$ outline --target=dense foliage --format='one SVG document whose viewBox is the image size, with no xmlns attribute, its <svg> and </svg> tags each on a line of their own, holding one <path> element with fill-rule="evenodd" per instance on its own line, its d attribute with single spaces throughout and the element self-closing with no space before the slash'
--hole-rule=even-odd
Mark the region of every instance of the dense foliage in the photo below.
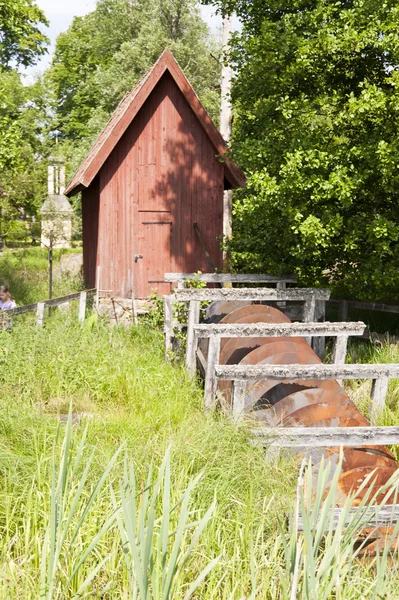
<svg viewBox="0 0 399 600">
<path fill-rule="evenodd" d="M 43 12 L 37 5 L 35 0 L 0 0 L 0 66 L 9 68 L 16 65 L 20 65 L 27 66 L 35 64 L 38 56 L 46 52 L 47 38 L 40 29 L 41 25 L 49 24 Z"/>
<path fill-rule="evenodd" d="M 44 93 L 40 83 L 27 87 L 23 86 L 17 67 L 32 65 L 46 50 L 47 38 L 40 30 L 40 26 L 48 24 L 44 14 L 32 0 L 0 0 L 0 179 L 0 234 L 13 227 L 11 220 L 17 217 L 21 218 L 28 212 L 34 216 L 43 200 L 45 189 L 45 173 L 41 159 L 46 152 L 41 134 L 43 128 L 45 112 L 43 105 Z"/>
<path fill-rule="evenodd" d="M 399 250 L 398 126 L 399 122 L 399 7 L 396 0 L 388 0 L 383 3 L 373 0 L 330 0 L 260 1 L 228 0 L 221 5 L 224 10 L 236 10 L 243 23 L 243 29 L 233 42 L 233 60 L 237 76 L 234 87 L 235 119 L 234 147 L 237 159 L 249 176 L 247 189 L 235 202 L 233 249 L 237 267 L 259 269 L 268 272 L 296 271 L 304 284 L 331 284 L 335 290 L 366 298 L 386 297 L 397 298 Z"/>
</svg>

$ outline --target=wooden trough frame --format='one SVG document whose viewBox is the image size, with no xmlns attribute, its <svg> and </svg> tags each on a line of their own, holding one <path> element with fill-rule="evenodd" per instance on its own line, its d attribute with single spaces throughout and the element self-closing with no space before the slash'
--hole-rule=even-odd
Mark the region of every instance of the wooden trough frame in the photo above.
<svg viewBox="0 0 399 600">
<path fill-rule="evenodd" d="M 191 347 L 194 342 L 194 326 L 199 324 L 201 301 L 215 302 L 220 300 L 232 301 L 281 302 L 297 302 L 303 304 L 301 308 L 301 316 L 303 321 L 309 323 L 319 320 L 324 321 L 325 315 L 325 303 L 330 295 L 330 291 L 325 289 L 303 288 L 278 289 L 274 288 L 248 288 L 198 289 L 177 289 L 171 296 L 164 296 L 165 338 L 165 352 L 167 357 L 172 345 L 174 324 L 173 313 L 173 307 L 176 302 L 189 302 L 189 308 L 187 330 L 187 346 Z M 320 355 L 324 355 L 324 338 L 319 336 L 314 344 L 315 351 Z M 288 309 L 282 308 L 286 313 Z"/>
<path fill-rule="evenodd" d="M 12 317 L 17 316 L 31 312 L 36 312 L 36 324 L 43 327 L 45 307 L 52 308 L 61 306 L 75 300 L 79 300 L 79 312 L 78 319 L 80 323 L 84 323 L 88 295 L 93 295 L 96 293 L 96 289 L 90 289 L 74 293 L 64 296 L 22 306 L 7 310 L 2 311 L 2 315 L 6 315 L 11 318 Z"/>
<path fill-rule="evenodd" d="M 331 364 L 309 365 L 294 365 L 263 365 L 259 366 L 221 365 L 214 365 L 214 375 L 215 381 L 222 380 L 228 380 L 233 382 L 233 414 L 239 416 L 243 411 L 242 402 L 247 381 L 264 379 L 277 380 L 299 380 L 314 379 L 319 380 L 328 379 L 373 379 L 371 398 L 371 422 L 375 423 L 377 417 L 384 408 L 389 378 L 399 378 L 399 364 Z M 299 429 L 316 440 L 315 434 L 318 428 L 298 428 L 298 434 L 295 428 L 285 428 L 283 435 L 299 435 L 297 439 L 297 446 L 307 446 L 301 441 Z M 336 435 L 341 431 L 342 439 L 330 440 L 327 445 L 354 445 L 346 439 L 346 432 L 352 428 L 337 428 Z M 379 441 L 374 443 L 379 444 L 399 443 L 399 428 L 395 428 L 397 432 L 396 442 L 388 441 Z M 336 428 L 322 428 L 327 437 Z M 266 428 L 262 431 L 269 433 L 274 430 Z M 356 433 L 361 431 L 362 427 L 355 427 Z"/>
<path fill-rule="evenodd" d="M 205 406 L 209 408 L 215 404 L 217 380 L 222 378 L 217 376 L 218 368 L 224 369 L 225 365 L 219 365 L 220 347 L 221 338 L 244 337 L 295 337 L 299 336 L 314 337 L 334 337 L 333 361 L 335 365 L 341 365 L 345 363 L 348 340 L 349 336 L 361 336 L 365 328 L 365 323 L 359 322 L 357 323 L 291 323 L 267 324 L 261 323 L 252 325 L 225 325 L 221 324 L 197 325 L 193 326 L 193 343 L 190 347 L 187 343 L 186 365 L 191 375 L 195 374 L 195 357 L 199 355 L 199 361 L 204 360 L 197 347 L 199 338 L 209 338 L 208 355 L 206 363 L 205 388 Z M 237 417 L 243 409 L 241 406 L 243 391 L 247 378 L 233 380 L 233 414 Z M 245 366 L 238 367 L 242 372 L 246 373 L 257 367 Z M 280 368 L 276 365 L 269 369 Z M 285 367 L 290 372 L 290 366 Z"/>
</svg>

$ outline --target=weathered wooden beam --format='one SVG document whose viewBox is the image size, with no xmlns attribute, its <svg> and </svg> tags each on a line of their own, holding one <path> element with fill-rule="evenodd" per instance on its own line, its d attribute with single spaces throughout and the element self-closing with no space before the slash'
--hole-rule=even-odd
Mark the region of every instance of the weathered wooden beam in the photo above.
<svg viewBox="0 0 399 600">
<path fill-rule="evenodd" d="M 209 340 L 206 371 L 204 389 L 204 394 L 205 408 L 210 409 L 214 408 L 215 402 L 217 382 L 215 374 L 215 365 L 219 362 L 220 352 L 220 346 L 221 338 L 218 336 L 211 336 Z"/>
<path fill-rule="evenodd" d="M 200 370 L 204 378 L 205 378 L 206 370 L 206 360 L 201 350 L 198 348 L 196 352 L 196 356 L 198 360 L 199 364 Z"/>
<path fill-rule="evenodd" d="M 195 328 L 199 321 L 200 313 L 200 302 L 195 300 L 190 302 L 189 309 L 187 329 L 186 356 L 186 366 L 189 374 L 193 377 L 196 371 L 196 359 L 197 341 L 198 339 L 196 335 Z"/>
<path fill-rule="evenodd" d="M 271 324 L 267 323 L 247 324 L 196 324 L 193 329 L 199 338 L 208 338 L 212 335 L 218 335 L 222 338 L 241 337 L 287 337 L 310 336 L 321 336 L 342 337 L 346 338 L 349 336 L 362 335 L 365 329 L 366 325 L 362 322 L 343 323 L 317 322 L 310 323 L 283 323 Z"/>
<path fill-rule="evenodd" d="M 245 407 L 246 382 L 242 381 L 235 381 L 233 385 L 232 402 L 232 408 L 233 416 L 235 420 L 239 420 L 243 415 Z"/>
<path fill-rule="evenodd" d="M 378 379 L 382 377 L 399 378 L 399 364 L 346 364 L 342 365 L 326 364 L 309 365 L 297 364 L 290 365 L 269 365 L 253 366 L 247 365 L 243 366 L 237 365 L 219 365 L 215 367 L 216 377 L 219 380 L 229 380 L 233 381 L 238 380 L 252 380 L 269 379 L 273 380 L 314 379 Z"/>
<path fill-rule="evenodd" d="M 312 345 L 313 349 L 320 358 L 324 361 L 326 350 L 326 343 L 324 337 L 314 337 L 312 340 Z M 317 322 L 325 322 L 325 318 L 326 302 L 323 300 L 318 300 L 316 303 L 315 316 L 314 320 Z"/>
<path fill-rule="evenodd" d="M 384 376 L 373 380 L 372 384 L 371 395 L 371 405 L 370 407 L 371 423 L 375 424 L 379 416 L 384 409 L 388 388 L 389 381 L 389 377 Z"/>
<path fill-rule="evenodd" d="M 348 335 L 352 335 L 354 334 L 347 334 L 347 335 L 343 335 L 336 338 L 333 351 L 333 358 L 332 362 L 337 365 L 345 364 L 347 349 L 348 339 Z M 363 330 L 356 335 L 362 335 L 365 328 L 364 324 Z M 344 326 L 348 323 L 343 323 Z"/>
<path fill-rule="evenodd" d="M 296 283 L 298 279 L 296 275 L 287 275 L 277 276 L 265 274 L 242 274 L 220 273 L 203 273 L 199 274 L 193 273 L 164 273 L 164 282 L 184 282 L 188 280 L 195 280 L 210 283 L 284 283 Z"/>
<path fill-rule="evenodd" d="M 361 508 L 358 507 L 350 508 L 345 519 L 344 525 L 347 526 L 352 523 L 354 518 L 359 522 L 359 528 L 365 527 L 369 528 L 380 527 L 389 527 L 396 523 L 399 519 L 399 505 L 396 504 L 392 505 L 368 505 Z M 340 508 L 329 509 L 326 521 L 326 530 L 330 529 L 335 530 L 342 521 L 342 512 L 347 509 Z M 304 524 L 303 513 L 299 512 L 297 526 L 299 531 L 304 531 Z"/>
<path fill-rule="evenodd" d="M 381 427 L 363 426 L 361 427 L 283 427 L 275 428 L 261 427 L 251 430 L 255 437 L 267 445 L 272 444 L 282 447 L 307 447 L 311 448 L 349 446 L 356 447 L 364 445 L 378 445 L 399 444 L 399 427 L 391 426 Z"/>
<path fill-rule="evenodd" d="M 309 301 L 309 303 L 306 314 L 310 317 L 311 313 L 315 314 L 313 304 L 316 300 L 327 300 L 330 295 L 330 290 L 326 289 L 302 288 L 292 288 L 283 290 L 272 288 L 235 288 L 203 289 L 193 288 L 191 289 L 178 289 L 174 290 L 174 295 L 176 300 L 183 301 L 199 300 L 200 301 L 215 301 L 226 300 L 246 301 L 250 300 L 255 301 Z M 314 320 L 309 318 L 310 321 Z"/>
</svg>

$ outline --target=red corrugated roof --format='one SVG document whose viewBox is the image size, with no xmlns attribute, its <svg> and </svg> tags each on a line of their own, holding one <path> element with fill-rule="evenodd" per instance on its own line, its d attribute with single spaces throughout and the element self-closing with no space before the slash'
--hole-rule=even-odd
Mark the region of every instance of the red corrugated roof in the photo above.
<svg viewBox="0 0 399 600">
<path fill-rule="evenodd" d="M 230 161 L 227 155 L 228 149 L 225 142 L 188 81 L 180 67 L 169 50 L 167 48 L 151 69 L 130 92 L 126 94 L 114 112 L 108 123 L 95 142 L 87 156 L 81 164 L 64 193 L 70 196 L 89 186 L 116 145 L 164 73 L 168 70 L 213 144 L 217 153 L 223 157 L 226 178 L 232 187 L 242 187 L 245 183 L 245 177 L 242 171 Z"/>
</svg>

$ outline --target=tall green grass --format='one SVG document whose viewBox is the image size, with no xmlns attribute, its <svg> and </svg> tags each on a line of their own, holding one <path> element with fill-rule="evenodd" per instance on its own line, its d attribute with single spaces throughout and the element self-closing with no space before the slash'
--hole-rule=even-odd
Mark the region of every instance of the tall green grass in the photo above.
<svg viewBox="0 0 399 600">
<path fill-rule="evenodd" d="M 49 298 L 48 254 L 46 249 L 37 248 L 14 250 L 4 250 L 0 252 L 0 285 L 7 285 L 18 305 L 28 304 Z M 62 254 L 74 252 L 81 252 L 81 249 L 70 249 L 66 250 L 53 250 L 53 266 L 55 270 L 53 285 L 53 297 L 61 296 L 82 289 L 82 283 L 80 277 L 60 277 L 56 275 L 56 268 Z"/>
<path fill-rule="evenodd" d="M 266 463 L 263 449 L 249 444 L 246 425 L 233 423 L 220 414 L 204 414 L 201 383 L 190 379 L 182 366 L 164 363 L 162 334 L 144 325 L 128 329 L 120 326 L 111 327 L 102 319 L 88 319 L 84 328 L 77 324 L 76 306 L 65 313 L 55 312 L 40 329 L 31 316 L 15 319 L 12 332 L 0 331 L 0 557 L 0 599 L 56 598 L 151 599 L 176 597 L 183 598 L 189 591 L 195 599 L 320 599 L 398 598 L 398 558 L 383 555 L 371 562 L 352 555 L 353 532 L 340 530 L 323 541 L 319 522 L 335 502 L 333 494 L 310 505 L 305 492 L 297 489 L 299 461 L 287 454 L 277 463 Z M 82 419 L 75 427 L 59 425 L 58 414 L 68 412 L 70 406 Z M 297 532 L 295 517 L 297 507 L 308 514 L 306 534 Z M 356 381 L 350 391 L 356 393 Z"/>
</svg>

